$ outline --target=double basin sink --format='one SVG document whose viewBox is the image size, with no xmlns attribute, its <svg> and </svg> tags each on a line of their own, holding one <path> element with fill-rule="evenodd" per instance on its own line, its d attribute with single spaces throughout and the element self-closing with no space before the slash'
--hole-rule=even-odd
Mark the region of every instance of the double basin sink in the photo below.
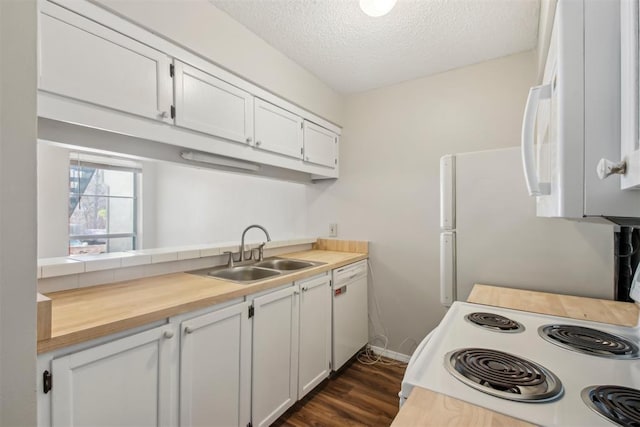
<svg viewBox="0 0 640 427">
<path fill-rule="evenodd" d="M 265 279 L 325 264 L 326 263 L 280 258 L 272 258 L 261 261 L 255 262 L 249 265 L 244 265 L 232 267 L 221 267 L 211 268 L 189 272 L 189 273 L 194 274 L 213 277 L 242 284 L 250 284 Z"/>
</svg>

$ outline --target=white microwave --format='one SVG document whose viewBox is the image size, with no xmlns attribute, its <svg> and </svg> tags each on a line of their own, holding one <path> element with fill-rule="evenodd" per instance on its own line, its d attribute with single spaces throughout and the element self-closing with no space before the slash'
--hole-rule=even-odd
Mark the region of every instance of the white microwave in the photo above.
<svg viewBox="0 0 640 427">
<path fill-rule="evenodd" d="M 620 159 L 620 0 L 558 0 L 550 44 L 542 85 L 531 88 L 525 109 L 522 132 L 522 158 L 529 195 L 537 197 L 537 215 L 543 217 L 557 217 L 581 220 L 610 221 L 621 224 L 637 224 L 640 220 L 640 192 L 620 189 L 620 175 L 613 175 L 601 180 L 598 174 L 598 166 L 603 167 L 602 159 Z"/>
</svg>

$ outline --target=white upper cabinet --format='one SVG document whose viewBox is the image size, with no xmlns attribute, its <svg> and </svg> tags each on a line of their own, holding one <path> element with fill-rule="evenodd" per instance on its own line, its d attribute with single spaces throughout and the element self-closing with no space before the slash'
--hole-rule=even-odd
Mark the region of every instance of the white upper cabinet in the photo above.
<svg viewBox="0 0 640 427">
<path fill-rule="evenodd" d="M 249 93 L 244 91 L 209 74 L 176 60 L 175 65 L 175 90 L 176 112 L 175 123 L 179 126 L 242 143 L 251 143 L 253 128 L 253 96 Z"/>
<path fill-rule="evenodd" d="M 172 93 L 170 70 L 170 58 L 165 54 L 88 19 L 48 2 L 41 2 L 39 45 L 39 90 L 148 118 L 171 122 L 170 112 Z"/>
<path fill-rule="evenodd" d="M 640 113 L 640 90 L 639 79 L 640 47 L 639 38 L 640 8 L 637 1 L 631 0 L 624 0 L 621 4 L 621 66 L 621 81 L 622 85 L 621 98 L 621 156 L 626 165 L 626 170 L 621 179 L 621 189 L 640 189 L 640 128 L 639 123 Z"/>
<path fill-rule="evenodd" d="M 337 164 L 338 144 L 338 136 L 331 131 L 306 120 L 304 122 L 304 161 L 332 168 L 335 168 Z"/>
<path fill-rule="evenodd" d="M 52 391 L 52 423 L 53 427 L 90 426 L 165 426 L 171 424 L 172 410 L 174 406 L 171 380 L 173 367 L 171 355 L 178 342 L 173 327 L 162 326 L 157 328 L 58 358 L 54 358 L 50 366 L 55 376 Z"/>
<path fill-rule="evenodd" d="M 296 158 L 302 158 L 302 149 L 303 145 L 302 138 L 302 118 L 290 112 L 258 98 L 255 98 L 255 147 L 261 149 L 277 153 Z"/>
<path fill-rule="evenodd" d="M 194 426 L 246 426 L 250 421 L 250 406 L 251 392 L 250 388 L 251 362 L 251 320 L 248 315 L 250 303 L 244 302 L 182 322 L 181 327 L 180 374 L 180 425 L 185 427 Z"/>
</svg>

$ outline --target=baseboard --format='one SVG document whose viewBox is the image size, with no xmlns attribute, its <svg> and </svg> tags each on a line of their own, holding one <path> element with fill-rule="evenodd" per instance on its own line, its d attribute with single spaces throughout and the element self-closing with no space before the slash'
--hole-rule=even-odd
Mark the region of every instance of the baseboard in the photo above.
<svg viewBox="0 0 640 427">
<path fill-rule="evenodd" d="M 409 362 L 411 356 L 379 347 L 377 346 L 370 346 L 370 349 L 376 354 L 382 355 L 382 356 L 405 363 Z"/>
</svg>

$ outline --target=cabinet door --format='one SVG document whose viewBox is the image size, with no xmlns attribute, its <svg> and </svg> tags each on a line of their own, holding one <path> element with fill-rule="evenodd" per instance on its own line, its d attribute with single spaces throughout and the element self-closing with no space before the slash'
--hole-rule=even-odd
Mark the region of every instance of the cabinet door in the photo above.
<svg viewBox="0 0 640 427">
<path fill-rule="evenodd" d="M 288 111 L 260 99 L 255 98 L 255 147 L 261 149 L 285 155 L 296 158 L 302 158 L 302 118 Z"/>
<path fill-rule="evenodd" d="M 334 133 L 322 127 L 308 121 L 304 121 L 304 161 L 333 168 L 337 165 L 338 141 L 338 136 Z"/>
<path fill-rule="evenodd" d="M 181 323 L 180 382 L 180 426 L 246 426 L 250 421 L 251 322 L 248 313 L 249 303 L 241 303 L 225 309 L 219 310 Z"/>
<path fill-rule="evenodd" d="M 241 143 L 251 143 L 253 120 L 253 96 L 248 93 L 213 76 L 179 61 L 175 61 L 175 71 L 176 125 Z"/>
<path fill-rule="evenodd" d="M 621 98 L 621 155 L 626 164 L 626 172 L 621 178 L 621 186 L 622 190 L 631 189 L 640 189 L 640 92 L 639 78 L 640 46 L 639 40 L 640 16 L 640 8 L 637 1 L 625 0 L 621 4 L 621 81 L 622 85 Z"/>
<path fill-rule="evenodd" d="M 254 299 L 252 377 L 252 413 L 253 425 L 257 427 L 268 426 L 297 401 L 298 319 L 298 288 L 293 286 Z"/>
<path fill-rule="evenodd" d="M 331 296 L 330 277 L 326 274 L 300 283 L 300 314 L 299 337 L 299 365 L 298 398 L 299 400 L 330 375 L 331 342 Z"/>
<path fill-rule="evenodd" d="M 54 377 L 54 385 L 52 391 L 52 426 L 159 426 L 169 425 L 171 414 L 174 409 L 170 382 L 172 366 L 171 356 L 177 343 L 177 338 L 173 338 L 173 327 L 164 326 L 114 341 L 52 360 L 52 370 Z"/>
<path fill-rule="evenodd" d="M 165 54 L 67 10 L 47 2 L 41 2 L 39 45 L 39 89 L 48 92 L 148 118 L 172 122 L 170 111 L 172 100 L 172 85 L 170 73 L 170 58 Z"/>
</svg>

